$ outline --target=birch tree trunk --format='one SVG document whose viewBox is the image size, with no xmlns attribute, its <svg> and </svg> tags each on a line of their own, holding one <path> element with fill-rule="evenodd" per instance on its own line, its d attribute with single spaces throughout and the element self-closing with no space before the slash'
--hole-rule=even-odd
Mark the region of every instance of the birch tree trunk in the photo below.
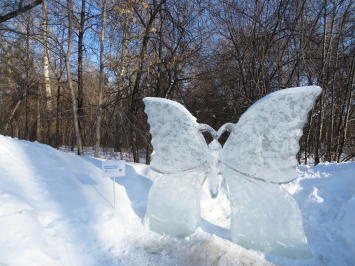
<svg viewBox="0 0 355 266">
<path fill-rule="evenodd" d="M 43 0 L 42 4 L 43 22 L 44 31 L 43 32 L 43 44 L 44 48 L 43 59 L 43 74 L 44 82 L 46 97 L 46 107 L 48 112 L 52 114 L 52 104 L 51 99 L 52 95 L 50 83 L 49 72 L 49 65 L 48 44 L 48 36 L 47 38 L 48 30 L 48 23 L 46 7 L 46 2 L 47 1 Z"/>
<path fill-rule="evenodd" d="M 43 24 L 43 45 L 44 49 L 43 56 L 43 78 L 45 90 L 46 100 L 46 109 L 48 129 L 48 134 L 46 134 L 48 137 L 48 143 L 53 146 L 54 144 L 53 140 L 54 136 L 54 126 L 52 118 L 53 111 L 52 100 L 52 93 L 50 84 L 49 71 L 49 64 L 48 41 L 48 17 L 46 7 L 46 0 L 42 1 Z"/>
</svg>

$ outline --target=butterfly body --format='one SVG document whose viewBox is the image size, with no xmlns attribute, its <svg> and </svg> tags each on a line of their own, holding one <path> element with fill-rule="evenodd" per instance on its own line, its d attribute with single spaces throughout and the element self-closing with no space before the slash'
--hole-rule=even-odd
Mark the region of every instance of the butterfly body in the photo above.
<svg viewBox="0 0 355 266">
<path fill-rule="evenodd" d="M 211 197 L 217 197 L 222 177 L 226 181 L 231 208 L 231 237 L 232 241 L 246 248 L 292 258 L 311 258 L 312 254 L 307 244 L 307 239 L 304 233 L 301 213 L 295 200 L 280 184 L 289 182 L 297 178 L 296 171 L 297 162 L 295 156 L 299 148 L 298 142 L 308 113 L 321 90 L 317 85 L 307 87 L 286 89 L 269 94 L 250 107 L 240 118 L 237 124 L 227 123 L 216 132 L 210 126 L 196 123 L 196 119 L 182 105 L 169 100 L 157 98 L 145 98 L 146 111 L 151 129 L 153 149 L 151 169 L 163 174 L 153 185 L 149 193 L 146 217 L 150 230 L 176 237 L 185 237 L 194 232 L 200 225 L 200 194 L 203 183 L 208 179 Z M 229 131 L 230 135 L 223 147 L 219 144 L 218 139 L 225 131 Z M 201 133 L 207 131 L 215 138 L 208 146 Z"/>
<path fill-rule="evenodd" d="M 208 145 L 208 147 L 210 151 L 209 157 L 208 164 L 209 169 L 207 179 L 209 183 L 210 190 L 210 194 L 212 198 L 216 198 L 217 197 L 221 182 L 220 173 L 220 164 L 221 164 L 219 152 L 223 149 L 221 145 L 216 138 Z"/>
</svg>

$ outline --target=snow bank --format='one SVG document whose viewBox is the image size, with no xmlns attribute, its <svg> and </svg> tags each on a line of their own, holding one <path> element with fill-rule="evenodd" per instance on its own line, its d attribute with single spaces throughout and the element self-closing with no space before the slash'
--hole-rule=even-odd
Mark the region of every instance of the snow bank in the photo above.
<svg viewBox="0 0 355 266">
<path fill-rule="evenodd" d="M 215 199 L 210 199 L 208 187 L 204 185 L 201 198 L 202 224 L 192 236 L 182 239 L 171 238 L 148 231 L 143 221 L 146 210 L 149 190 L 154 181 L 159 175 L 143 164 L 127 163 L 127 177 L 116 178 L 116 210 L 113 210 L 113 189 L 112 179 L 101 177 L 101 160 L 92 158 L 76 156 L 58 151 L 46 145 L 13 139 L 0 135 L 0 265 L 71 265 L 75 266 L 90 265 L 256 265 L 355 265 L 355 232 L 354 228 L 355 214 L 354 200 L 355 190 L 355 163 L 332 164 L 321 164 L 315 167 L 299 166 L 298 171 L 299 178 L 284 187 L 294 196 L 302 211 L 306 236 L 314 256 L 313 260 L 290 260 L 242 248 L 230 241 L 230 208 L 224 182 L 219 196 Z"/>
<path fill-rule="evenodd" d="M 122 187 L 117 187 L 117 201 L 121 203 L 120 209 L 114 212 L 112 206 L 112 181 L 100 178 L 101 172 L 99 168 L 100 161 L 89 158 L 83 158 L 70 154 L 65 154 L 45 145 L 18 140 L 0 136 L 0 264 L 9 265 L 92 265 L 94 261 L 104 260 L 106 246 L 112 242 L 122 238 L 124 234 L 120 229 L 128 227 L 131 210 L 129 198 Z"/>
</svg>

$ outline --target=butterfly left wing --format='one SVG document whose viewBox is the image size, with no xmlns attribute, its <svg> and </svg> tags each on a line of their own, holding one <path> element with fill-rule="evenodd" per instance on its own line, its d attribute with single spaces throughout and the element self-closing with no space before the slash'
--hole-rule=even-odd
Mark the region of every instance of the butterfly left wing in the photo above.
<svg viewBox="0 0 355 266">
<path fill-rule="evenodd" d="M 152 136 L 152 143 L 154 150 L 151 157 L 152 161 L 150 167 L 154 170 L 161 173 L 174 173 L 191 169 L 203 165 L 207 160 L 207 156 L 208 148 L 205 140 L 199 130 L 199 125 L 196 120 L 185 107 L 178 103 L 170 100 L 152 97 L 147 97 L 143 99 L 145 106 L 145 111 L 148 116 L 148 122 L 150 125 L 150 132 Z"/>
<path fill-rule="evenodd" d="M 200 131 L 211 130 L 206 126 L 199 126 L 196 122 L 196 118 L 191 115 L 183 106 L 176 102 L 164 99 L 148 97 L 143 99 L 152 137 L 152 143 L 154 150 L 152 154 L 152 161 L 150 167 L 156 171 L 164 174 L 154 182 L 149 192 L 147 210 L 145 217 L 149 225 L 150 230 L 176 237 L 185 237 L 193 233 L 199 226 L 201 222 L 200 208 L 201 190 L 202 185 L 206 178 L 208 170 L 207 159 L 208 161 L 208 147 Z"/>
</svg>

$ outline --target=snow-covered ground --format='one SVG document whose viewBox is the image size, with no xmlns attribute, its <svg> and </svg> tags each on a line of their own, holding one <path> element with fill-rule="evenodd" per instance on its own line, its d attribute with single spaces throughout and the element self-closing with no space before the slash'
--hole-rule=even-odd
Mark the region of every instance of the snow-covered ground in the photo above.
<svg viewBox="0 0 355 266">
<path fill-rule="evenodd" d="M 297 170 L 300 178 L 284 187 L 294 196 L 302 211 L 305 231 L 311 249 L 314 256 L 313 260 L 292 260 L 273 256 L 242 248 L 230 241 L 229 222 L 230 208 L 224 183 L 221 192 L 217 199 L 211 199 L 207 187 L 203 188 L 201 204 L 203 218 L 201 227 L 191 236 L 183 239 L 174 239 L 149 231 L 144 223 L 144 218 L 149 190 L 154 181 L 159 175 L 143 164 L 127 163 L 126 177 L 116 179 L 116 210 L 113 209 L 113 179 L 101 177 L 101 160 L 62 152 L 45 145 L 0 136 L 0 265 L 62 265 L 85 266 L 96 265 L 100 266 L 113 265 L 273 265 L 355 265 L 355 163 L 329 164 L 321 164 L 315 167 L 300 166 Z"/>
</svg>

